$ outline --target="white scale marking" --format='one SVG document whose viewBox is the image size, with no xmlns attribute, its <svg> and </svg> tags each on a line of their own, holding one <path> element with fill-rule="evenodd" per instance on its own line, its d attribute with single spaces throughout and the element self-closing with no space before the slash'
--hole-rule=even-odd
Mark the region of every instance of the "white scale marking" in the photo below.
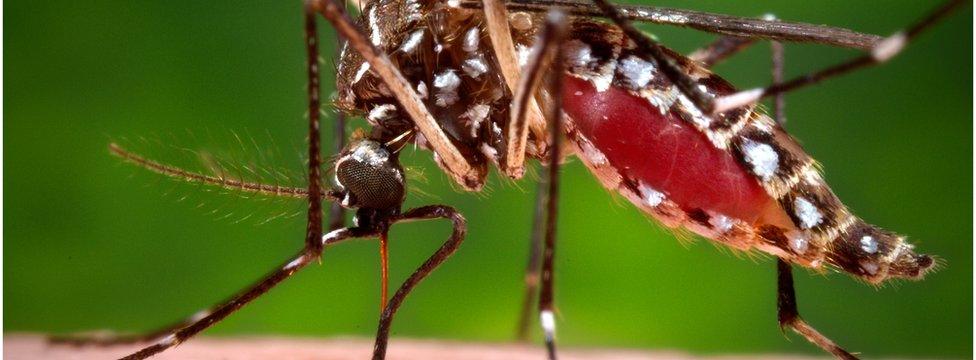
<svg viewBox="0 0 976 360">
<path fill-rule="evenodd" d="M 708 221 L 710 225 L 721 233 L 725 233 L 729 231 L 733 228 L 734 224 L 734 220 L 722 214 L 715 213 L 717 214 L 710 214 L 710 217 Z"/>
<path fill-rule="evenodd" d="M 595 166 L 601 166 L 607 164 L 608 160 L 604 154 L 598 149 L 587 139 L 580 137 L 579 140 L 580 145 L 587 160 Z"/>
<path fill-rule="evenodd" d="M 469 76 L 473 78 L 477 78 L 481 75 L 485 73 L 489 70 L 487 65 L 483 58 L 479 56 L 471 58 L 464 61 L 462 65 L 462 70 Z"/>
<path fill-rule="evenodd" d="M 540 312 L 540 323 L 544 331 L 548 337 L 554 336 L 556 329 L 556 325 L 553 312 L 550 310 L 544 310 Z"/>
<path fill-rule="evenodd" d="M 395 105 L 391 104 L 382 104 L 372 108 L 368 114 L 367 119 L 372 123 L 376 123 L 381 120 L 385 120 L 390 118 L 396 111 Z"/>
<path fill-rule="evenodd" d="M 360 67 L 357 71 L 354 77 L 353 84 L 355 84 L 359 82 L 367 71 L 370 69 L 370 64 L 367 62 L 363 62 L 360 66 Z"/>
<path fill-rule="evenodd" d="M 664 194 L 654 189 L 643 182 L 638 182 L 638 189 L 641 197 L 647 205 L 651 207 L 655 207 L 661 204 L 665 198 Z"/>
<path fill-rule="evenodd" d="M 402 43 L 400 50 L 407 54 L 411 54 L 417 47 L 423 38 L 424 30 L 420 29 L 411 33 L 407 39 Z"/>
<path fill-rule="evenodd" d="M 872 57 L 878 62 L 885 62 L 899 53 L 903 49 L 907 42 L 907 38 L 905 34 L 901 32 L 899 32 L 884 39 L 876 44 L 871 50 Z"/>
<path fill-rule="evenodd" d="M 745 161 L 752 165 L 752 169 L 754 173 L 765 181 L 769 181 L 773 176 L 777 170 L 779 165 L 779 157 L 775 150 L 768 144 L 756 142 L 750 139 L 744 139 L 742 146 Z"/>
<path fill-rule="evenodd" d="M 786 233 L 785 235 L 788 239 L 788 244 L 791 249 L 798 254 L 802 254 L 806 252 L 809 247 L 809 241 L 806 237 L 803 232 L 793 230 Z"/>
<path fill-rule="evenodd" d="M 459 116 L 468 120 L 470 128 L 470 133 L 472 137 L 477 137 L 477 133 L 480 129 L 481 125 L 488 115 L 490 111 L 490 106 L 483 104 L 478 104 L 471 107 L 464 113 Z"/>
<path fill-rule="evenodd" d="M 370 9 L 368 16 L 368 21 L 371 29 L 370 34 L 371 41 L 373 45 L 378 47 L 383 44 L 382 33 L 379 27 L 379 22 L 377 18 L 376 12 L 377 8 L 375 6 Z"/>
<path fill-rule="evenodd" d="M 469 52 L 473 52 L 477 51 L 479 46 L 480 40 L 480 29 L 477 27 L 473 27 L 466 32 L 466 33 L 462 43 L 462 50 Z"/>
<path fill-rule="evenodd" d="M 297 267 L 302 263 L 305 261 L 305 256 L 307 256 L 303 254 L 290 262 L 283 267 L 283 270 L 288 271 L 293 269 Z"/>
<path fill-rule="evenodd" d="M 449 69 L 444 71 L 439 74 L 435 75 L 433 82 L 433 86 L 439 89 L 436 95 L 436 105 L 443 107 L 454 104 L 459 98 L 457 90 L 462 80 L 456 75 L 454 71 Z"/>
<path fill-rule="evenodd" d="M 797 197 L 794 201 L 794 213 L 799 218 L 801 227 L 804 229 L 810 229 L 820 224 L 823 219 L 823 214 L 808 200 L 802 197 Z"/>
<path fill-rule="evenodd" d="M 865 253 L 872 254 L 876 253 L 878 250 L 878 243 L 873 237 L 869 235 L 864 235 L 860 240 L 860 247 Z"/>
<path fill-rule="evenodd" d="M 618 70 L 627 80 L 629 85 L 636 89 L 644 88 L 655 76 L 656 68 L 653 64 L 645 60 L 635 56 L 629 56 L 621 61 Z"/>
<path fill-rule="evenodd" d="M 417 92 L 420 98 L 423 99 L 427 99 L 428 97 L 428 92 L 427 85 L 423 82 L 421 82 L 417 84 Z"/>
</svg>

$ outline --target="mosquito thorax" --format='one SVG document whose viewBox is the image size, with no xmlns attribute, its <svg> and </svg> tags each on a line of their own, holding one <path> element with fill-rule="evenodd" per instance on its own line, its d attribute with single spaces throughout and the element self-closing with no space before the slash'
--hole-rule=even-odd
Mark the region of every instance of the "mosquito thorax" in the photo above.
<svg viewBox="0 0 976 360">
<path fill-rule="evenodd" d="M 334 169 L 336 190 L 342 197 L 341 205 L 348 208 L 398 211 L 405 198 L 405 182 L 404 173 L 398 159 L 397 153 L 389 149 L 382 143 L 371 140 L 361 140 L 351 144 L 340 155 L 335 162 Z"/>
</svg>

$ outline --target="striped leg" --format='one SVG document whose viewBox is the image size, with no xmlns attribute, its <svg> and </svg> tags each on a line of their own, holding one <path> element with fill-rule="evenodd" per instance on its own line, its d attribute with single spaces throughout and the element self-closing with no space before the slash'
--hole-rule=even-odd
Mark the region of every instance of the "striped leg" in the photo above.
<svg viewBox="0 0 976 360">
<path fill-rule="evenodd" d="M 144 359 L 177 345 L 225 318 L 251 301 L 262 295 L 281 282 L 297 272 L 319 257 L 320 252 L 305 249 L 293 259 L 274 270 L 263 279 L 229 300 L 211 309 L 199 312 L 173 331 L 159 333 L 155 343 L 121 359 L 129 360 Z M 329 233 L 322 237 L 319 243 L 319 248 L 348 239 L 376 235 L 370 232 L 364 232 L 358 229 L 343 228 Z"/>
<path fill-rule="evenodd" d="M 179 177 L 185 180 L 278 195 L 303 195 L 308 201 L 307 228 L 304 248 L 298 256 L 270 274 L 252 287 L 211 310 L 201 311 L 182 322 L 140 335 L 110 336 L 80 336 L 55 338 L 51 341 L 77 344 L 99 344 L 103 345 L 138 342 L 158 339 L 156 343 L 124 358 L 127 359 L 143 359 L 165 350 L 182 342 L 224 318 L 266 292 L 276 285 L 319 257 L 325 244 L 350 238 L 371 235 L 357 229 L 339 228 L 322 237 L 322 201 L 324 196 L 334 201 L 334 196 L 322 192 L 320 174 L 321 158 L 319 126 L 320 112 L 320 88 L 318 54 L 318 39 L 315 22 L 315 13 L 305 9 L 305 35 L 308 83 L 307 87 L 309 128 L 308 167 L 308 185 L 303 194 L 299 191 L 266 185 L 231 181 L 221 178 L 191 173 L 184 170 L 152 161 L 128 152 L 114 144 L 110 144 L 110 150 L 115 154 L 129 161 L 165 175 Z"/>
<path fill-rule="evenodd" d="M 787 92 L 818 83 L 823 80 L 845 74 L 859 69 L 883 64 L 898 54 L 918 35 L 943 19 L 954 10 L 968 2 L 964 0 L 952 0 L 945 3 L 905 30 L 899 31 L 878 42 L 870 49 L 869 53 L 813 73 L 805 74 L 789 80 L 777 83 L 767 87 L 747 90 L 715 99 L 711 107 L 706 109 L 713 114 L 752 104 L 764 98 Z"/>
</svg>

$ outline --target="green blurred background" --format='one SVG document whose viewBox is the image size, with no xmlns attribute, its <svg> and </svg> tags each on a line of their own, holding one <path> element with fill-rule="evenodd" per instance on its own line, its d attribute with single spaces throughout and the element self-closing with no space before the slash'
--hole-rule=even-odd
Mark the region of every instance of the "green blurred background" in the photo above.
<svg viewBox="0 0 976 360">
<path fill-rule="evenodd" d="M 64 332 L 93 329 L 146 330 L 184 317 L 237 291 L 292 255 L 301 246 L 304 229 L 301 201 L 269 202 L 216 194 L 159 178 L 109 157 L 105 144 L 114 139 L 180 139 L 210 153 L 239 146 L 229 139 L 234 131 L 279 155 L 264 165 L 287 168 L 300 183 L 304 129 L 304 59 L 299 1 L 7 1 L 5 5 L 4 211 L 4 332 Z M 972 351 L 972 10 L 967 8 L 925 35 L 889 64 L 793 93 L 788 98 L 788 128 L 825 167 L 829 183 L 853 210 L 871 222 L 910 236 L 922 251 L 942 256 L 948 265 L 922 282 L 870 287 L 843 275 L 796 272 L 800 312 L 821 330 L 850 349 L 871 356 L 968 358 Z M 562 345 L 675 349 L 697 353 L 818 352 L 796 335 L 787 342 L 776 326 L 774 262 L 769 258 L 734 255 L 703 240 L 685 245 L 616 196 L 609 196 L 577 160 L 564 169 L 557 267 L 559 338 Z M 461 250 L 412 294 L 394 322 L 394 336 L 505 342 L 513 336 L 521 294 L 534 187 L 530 179 L 514 183 L 493 176 L 490 192 L 470 194 L 454 190 L 426 153 L 410 151 L 404 162 L 426 175 L 407 205 L 441 202 L 458 207 L 470 221 L 469 236 Z M 313 266 L 205 333 L 209 336 L 260 334 L 307 336 L 373 335 L 378 313 L 378 264 L 375 241 L 360 241 L 328 249 L 321 266 Z M 661 1 L 656 4 L 756 17 L 769 11 L 784 19 L 843 26 L 884 35 L 910 23 L 933 5 L 921 2 L 779 1 L 721 1 Z M 449 225 L 438 222 L 396 226 L 391 249 L 394 281 L 405 278 L 445 238 Z M 716 69 L 742 88 L 768 82 L 768 46 L 759 45 Z M 795 75 L 849 58 L 856 52 L 815 45 L 787 45 L 788 72 Z M 646 26 L 669 46 L 686 53 L 714 38 L 691 30 Z M 290 211 L 300 215 L 259 224 L 278 213 Z M 143 148 L 153 156 L 165 153 L 149 145 Z M 335 49 L 325 48 L 322 56 L 331 60 Z M 238 151 L 240 162 L 255 152 Z"/>
</svg>

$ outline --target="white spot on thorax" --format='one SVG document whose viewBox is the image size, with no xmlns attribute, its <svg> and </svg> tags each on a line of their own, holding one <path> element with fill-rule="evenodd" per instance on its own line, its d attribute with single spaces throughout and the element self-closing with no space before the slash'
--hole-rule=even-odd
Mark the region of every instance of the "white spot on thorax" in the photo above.
<svg viewBox="0 0 976 360">
<path fill-rule="evenodd" d="M 878 243 L 873 237 L 869 235 L 864 235 L 860 240 L 860 247 L 865 253 L 872 254 L 876 253 L 878 250 Z"/>
<path fill-rule="evenodd" d="M 654 64 L 635 56 L 630 56 L 620 61 L 618 70 L 627 81 L 628 85 L 635 89 L 640 89 L 645 87 L 654 77 L 656 70 Z"/>
<path fill-rule="evenodd" d="M 422 19 L 422 15 L 420 11 L 421 7 L 417 0 L 407 0 L 406 2 L 409 15 L 407 17 L 407 21 L 418 21 Z"/>
<path fill-rule="evenodd" d="M 379 27 L 379 21 L 376 14 L 377 7 L 373 6 L 370 10 L 368 16 L 368 20 L 370 28 L 370 38 L 373 45 L 379 47 L 382 45 L 382 33 Z"/>
<path fill-rule="evenodd" d="M 462 70 L 469 76 L 473 78 L 477 78 L 488 71 L 488 67 L 486 62 L 481 56 L 477 56 L 466 60 L 462 63 Z"/>
<path fill-rule="evenodd" d="M 460 117 L 468 120 L 471 137 L 477 137 L 477 134 L 483 122 L 487 117 L 490 110 L 490 106 L 483 104 L 477 104 L 467 109 Z"/>
<path fill-rule="evenodd" d="M 367 71 L 371 68 L 369 63 L 364 61 L 360 66 L 355 75 L 353 80 L 353 84 L 355 84 L 359 82 Z"/>
<path fill-rule="evenodd" d="M 473 52 L 477 51 L 479 46 L 480 40 L 480 29 L 476 26 L 468 30 L 465 35 L 462 44 L 462 50 L 469 52 Z"/>
<path fill-rule="evenodd" d="M 809 229 L 814 227 L 821 223 L 823 216 L 821 212 L 816 207 L 816 206 L 806 199 L 802 197 L 797 197 L 794 201 L 794 213 L 800 221 L 801 228 L 805 229 Z"/>
<path fill-rule="evenodd" d="M 460 7 L 460 0 L 448 0 L 447 3 L 449 7 L 456 8 Z"/>
<path fill-rule="evenodd" d="M 752 171 L 764 181 L 769 181 L 778 169 L 779 161 L 779 157 L 775 150 L 768 144 L 756 142 L 750 139 L 744 139 L 742 146 L 742 151 L 744 155 L 744 160 L 748 163 L 752 165 Z"/>
<path fill-rule="evenodd" d="M 420 43 L 423 38 L 424 30 L 420 29 L 415 31 L 409 35 L 407 39 L 401 44 L 400 50 L 407 54 L 411 54 L 417 47 Z"/>
<path fill-rule="evenodd" d="M 420 98 L 423 99 L 427 99 L 428 97 L 428 90 L 427 85 L 423 82 L 421 80 L 421 82 L 417 84 L 417 92 Z"/>
<path fill-rule="evenodd" d="M 368 121 L 375 126 L 379 121 L 389 119 L 396 111 L 395 105 L 391 104 L 382 104 L 372 108 L 366 117 Z"/>
<path fill-rule="evenodd" d="M 454 104 L 459 98 L 457 90 L 462 80 L 457 76 L 453 70 L 446 70 L 434 76 L 433 86 L 438 89 L 436 96 L 436 103 L 438 106 L 445 107 Z"/>
<path fill-rule="evenodd" d="M 647 205 L 651 207 L 655 207 L 661 204 L 665 198 L 665 196 L 663 193 L 656 190 L 643 182 L 638 182 L 638 190 L 642 199 Z"/>
</svg>

